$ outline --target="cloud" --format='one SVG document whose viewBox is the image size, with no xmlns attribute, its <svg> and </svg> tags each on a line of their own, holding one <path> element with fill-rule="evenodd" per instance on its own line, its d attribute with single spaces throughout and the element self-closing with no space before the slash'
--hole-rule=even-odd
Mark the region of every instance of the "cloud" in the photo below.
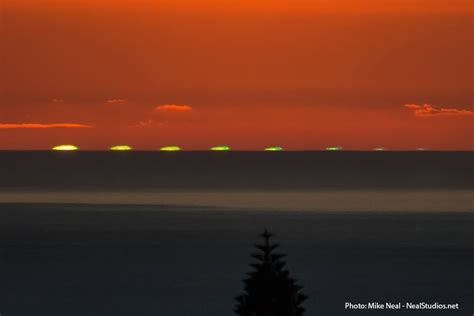
<svg viewBox="0 0 474 316">
<path fill-rule="evenodd" d="M 171 104 L 167 104 L 165 105 L 161 105 L 156 107 L 155 110 L 158 111 L 173 111 L 184 112 L 193 110 L 193 108 L 189 105 L 179 105 Z"/>
<path fill-rule="evenodd" d="M 438 108 L 433 106 L 429 104 L 420 105 L 416 104 L 405 104 L 406 108 L 414 110 L 414 114 L 418 117 L 441 116 L 474 116 L 474 111 L 470 110 L 463 109 L 449 108 Z"/>
<path fill-rule="evenodd" d="M 0 129 L 40 129 L 61 128 L 92 128 L 95 126 L 86 125 L 82 124 L 68 123 L 57 123 L 51 124 L 29 123 L 16 123 L 12 124 L 6 123 L 0 123 Z"/>
<path fill-rule="evenodd" d="M 151 114 L 151 119 L 139 121 L 139 122 L 128 127 L 135 128 L 160 128 L 168 125 L 168 121 L 177 122 L 181 122 L 188 119 L 190 117 L 187 115 L 181 115 L 181 113 L 188 113 L 194 110 L 191 105 L 187 105 L 166 104 L 162 105 L 156 106 L 154 110 Z"/>
<path fill-rule="evenodd" d="M 64 103 L 64 100 L 63 99 L 56 98 L 54 99 L 50 102 L 55 103 L 62 103 L 60 104 Z"/>
<path fill-rule="evenodd" d="M 141 121 L 136 124 L 131 125 L 130 127 L 135 128 L 152 128 L 161 127 L 165 124 L 163 122 L 159 122 L 154 120 L 149 120 L 145 121 Z"/>
<path fill-rule="evenodd" d="M 111 104 L 123 104 L 128 103 L 128 100 L 126 99 L 116 98 L 118 99 L 110 99 L 106 101 L 106 103 Z"/>
</svg>

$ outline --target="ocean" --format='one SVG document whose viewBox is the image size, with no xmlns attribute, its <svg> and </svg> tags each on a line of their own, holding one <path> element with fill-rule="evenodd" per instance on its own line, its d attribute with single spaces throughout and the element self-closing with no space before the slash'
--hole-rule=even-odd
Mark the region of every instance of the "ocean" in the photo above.
<svg viewBox="0 0 474 316">
<path fill-rule="evenodd" d="M 474 158 L 474 152 L 293 152 L 56 152 L 48 151 L 26 152 L 0 152 L 1 177 L 0 190 L 134 190 L 156 190 L 163 191 L 190 190 L 211 191 L 236 190 L 252 191 L 259 190 L 289 190 L 296 191 L 319 190 L 393 190 L 398 189 L 409 190 L 472 189 L 474 185 L 472 162 Z"/>
<path fill-rule="evenodd" d="M 265 227 L 275 234 L 274 241 L 280 243 L 291 273 L 303 287 L 309 298 L 305 303 L 306 315 L 470 315 L 474 310 L 474 233 L 472 152 L 281 152 L 275 153 L 238 152 L 213 153 L 203 152 L 158 153 L 146 152 L 105 153 L 101 152 L 54 153 L 50 152 L 0 152 L 0 315 L 5 316 L 42 315 L 144 315 L 195 316 L 232 315 L 236 297 L 243 289 L 243 280 L 250 269 L 252 247 Z M 347 302 L 356 303 L 417 302 L 459 304 L 459 310 L 440 310 L 360 311 L 344 309 Z"/>
</svg>

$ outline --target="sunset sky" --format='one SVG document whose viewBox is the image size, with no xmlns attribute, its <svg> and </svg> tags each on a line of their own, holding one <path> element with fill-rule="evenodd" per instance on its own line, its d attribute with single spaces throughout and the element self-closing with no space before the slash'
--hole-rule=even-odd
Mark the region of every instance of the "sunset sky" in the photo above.
<svg viewBox="0 0 474 316">
<path fill-rule="evenodd" d="M 48 149 L 57 144 L 72 143 L 84 149 L 106 149 L 112 145 L 127 144 L 135 148 L 152 150 L 167 145 L 178 145 L 185 149 L 206 149 L 213 145 L 227 144 L 236 149 L 253 150 L 276 144 L 292 150 L 320 149 L 329 146 L 342 146 L 346 149 L 361 150 L 383 147 L 399 150 L 421 147 L 437 150 L 473 150 L 474 118 L 474 11 L 473 0 L 90 0 L 0 0 L 0 149 Z"/>
</svg>

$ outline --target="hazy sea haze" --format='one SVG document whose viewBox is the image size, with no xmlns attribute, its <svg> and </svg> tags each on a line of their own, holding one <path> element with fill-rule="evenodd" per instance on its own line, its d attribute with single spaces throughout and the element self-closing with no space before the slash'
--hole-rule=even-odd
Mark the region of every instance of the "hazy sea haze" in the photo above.
<svg viewBox="0 0 474 316">
<path fill-rule="evenodd" d="M 48 151 L 16 152 L 2 151 L 0 155 L 0 168 L 1 173 L 0 190 L 159 190 L 163 191 L 188 190 L 245 190 L 249 191 L 262 190 L 365 190 L 399 189 L 406 190 L 459 189 L 474 189 L 474 177 L 472 165 L 474 152 L 165 152 L 56 152 Z"/>
</svg>

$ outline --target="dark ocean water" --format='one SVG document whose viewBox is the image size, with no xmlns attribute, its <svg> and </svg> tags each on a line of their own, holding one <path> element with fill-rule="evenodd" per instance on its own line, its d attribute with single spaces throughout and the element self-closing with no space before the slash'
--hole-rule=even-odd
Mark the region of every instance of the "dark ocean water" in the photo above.
<svg viewBox="0 0 474 316">
<path fill-rule="evenodd" d="M 346 189 L 350 190 L 375 189 L 470 189 L 474 187 L 474 177 L 472 165 L 474 152 L 174 152 L 170 153 L 154 152 L 0 152 L 0 172 L 2 179 L 0 183 L 0 190 L 46 190 L 50 189 L 73 190 L 91 189 L 114 190 L 141 190 L 145 189 L 160 190 L 323 190 Z"/>
<path fill-rule="evenodd" d="M 458 207 L 459 200 L 453 198 L 453 206 L 437 212 L 408 208 L 393 212 L 371 206 L 369 194 L 366 211 L 348 209 L 344 212 L 329 209 L 316 211 L 263 210 L 154 205 L 118 205 L 50 204 L 5 203 L 0 196 L 0 315 L 5 316 L 123 315 L 212 316 L 231 315 L 235 297 L 242 289 L 242 280 L 249 269 L 250 253 L 259 233 L 266 227 L 274 232 L 283 252 L 287 253 L 290 270 L 303 286 L 310 299 L 305 304 L 308 316 L 383 315 L 473 315 L 474 309 L 474 212 Z M 295 152 L 269 153 L 241 152 L 190 152 L 170 153 L 136 152 L 114 153 L 96 152 L 57 153 L 49 152 L 0 152 L 0 192 L 45 192 L 47 196 L 59 191 L 90 192 L 112 191 L 116 192 L 201 191 L 275 191 L 315 192 L 319 190 L 337 192 L 349 191 L 396 192 L 427 191 L 450 198 L 449 192 L 470 192 L 474 187 L 472 152 Z M 345 311 L 343 303 L 394 302 L 420 302 L 459 303 L 459 311 Z"/>
<path fill-rule="evenodd" d="M 474 310 L 474 231 L 474 217 L 472 213 L 329 213 L 225 210 L 156 206 L 2 204 L 0 208 L 0 312 L 7 316 L 52 315 L 131 315 L 208 316 L 231 315 L 235 297 L 242 289 L 242 280 L 249 269 L 250 253 L 259 233 L 266 227 L 276 233 L 275 241 L 282 243 L 281 251 L 289 255 L 287 260 L 293 276 L 299 279 L 309 297 L 306 303 L 307 315 L 471 315 Z M 344 310 L 345 301 L 357 303 L 380 302 L 398 302 L 459 303 L 459 311 L 407 311 L 391 312 L 383 311 L 357 312 Z"/>
</svg>

